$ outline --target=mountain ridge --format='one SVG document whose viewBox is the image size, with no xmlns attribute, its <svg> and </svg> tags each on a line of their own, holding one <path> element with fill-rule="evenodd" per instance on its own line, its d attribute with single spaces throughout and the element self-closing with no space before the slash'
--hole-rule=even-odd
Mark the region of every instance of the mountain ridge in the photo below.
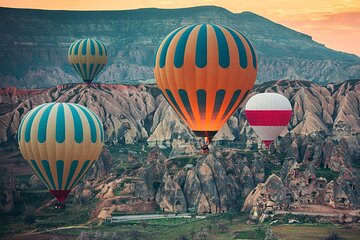
<svg viewBox="0 0 360 240">
<path fill-rule="evenodd" d="M 248 37 L 255 47 L 259 60 L 259 70 L 257 82 L 262 83 L 266 81 L 285 79 L 305 79 L 320 83 L 325 83 L 333 81 L 341 81 L 353 78 L 360 78 L 360 60 L 358 56 L 329 49 L 323 45 L 312 40 L 311 36 L 296 31 L 251 12 L 232 13 L 222 8 L 209 6 L 179 9 L 154 9 L 150 8 L 133 10 L 103 11 L 67 11 L 0 8 L 0 33 L 2 37 L 0 41 L 0 61 L 4 64 L 0 65 L 0 87 L 12 86 L 30 88 L 48 87 L 63 83 L 77 82 L 79 78 L 67 62 L 67 48 L 76 39 L 86 37 L 95 37 L 102 41 L 109 47 L 109 62 L 105 70 L 96 81 L 107 83 L 137 83 L 154 81 L 153 70 L 153 60 L 157 47 L 165 36 L 174 29 L 181 26 L 203 22 L 211 22 L 215 24 L 221 24 L 238 29 Z"/>
</svg>

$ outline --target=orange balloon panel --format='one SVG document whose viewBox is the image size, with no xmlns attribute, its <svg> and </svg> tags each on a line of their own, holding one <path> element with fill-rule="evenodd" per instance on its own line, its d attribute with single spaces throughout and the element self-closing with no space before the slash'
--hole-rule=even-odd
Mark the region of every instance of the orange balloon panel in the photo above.
<svg viewBox="0 0 360 240">
<path fill-rule="evenodd" d="M 183 120 L 193 131 L 198 136 L 212 138 L 243 101 L 253 86 L 256 78 L 257 70 L 257 61 L 255 51 L 250 42 L 239 32 L 228 27 L 208 24 L 200 24 L 179 28 L 168 35 L 160 45 L 156 54 L 154 73 L 158 86 L 167 100 Z"/>
</svg>

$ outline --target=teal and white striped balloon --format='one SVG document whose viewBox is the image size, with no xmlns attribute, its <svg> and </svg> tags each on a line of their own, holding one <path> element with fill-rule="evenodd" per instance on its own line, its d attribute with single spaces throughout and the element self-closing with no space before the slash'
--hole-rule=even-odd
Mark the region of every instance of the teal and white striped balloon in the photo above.
<svg viewBox="0 0 360 240">
<path fill-rule="evenodd" d="M 78 74 L 83 80 L 83 81 L 87 83 L 91 83 L 99 74 L 106 64 L 108 60 L 108 54 L 107 50 L 105 46 L 101 41 L 90 38 L 85 39 L 81 39 L 74 42 L 70 47 L 68 51 L 68 61 L 74 68 Z"/>
<path fill-rule="evenodd" d="M 98 158 L 104 143 L 104 135 L 103 126 L 99 117 L 91 110 L 81 105 L 70 103 L 47 103 L 36 107 L 29 112 L 21 121 L 18 132 L 18 141 L 20 150 L 24 158 L 37 175 L 42 179 L 51 192 L 60 202 L 64 202 L 71 189 L 78 183 L 92 165 Z"/>
</svg>

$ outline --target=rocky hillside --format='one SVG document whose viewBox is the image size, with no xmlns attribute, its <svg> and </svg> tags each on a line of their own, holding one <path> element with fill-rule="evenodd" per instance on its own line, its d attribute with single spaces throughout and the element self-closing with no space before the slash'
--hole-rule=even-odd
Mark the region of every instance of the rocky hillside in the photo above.
<svg viewBox="0 0 360 240">
<path fill-rule="evenodd" d="M 184 25 L 207 22 L 225 25 L 235 28 L 246 34 L 256 48 L 259 59 L 259 66 L 258 83 L 282 79 L 304 79 L 322 83 L 360 78 L 360 58 L 354 55 L 338 52 L 327 48 L 323 45 L 313 41 L 311 37 L 287 28 L 255 14 L 248 12 L 237 14 L 232 13 L 222 8 L 209 6 L 184 9 L 167 10 L 161 9 L 146 9 L 122 11 L 97 11 L 90 12 L 29 10 L 0 8 L 0 81 L 0 87 L 14 86 L 24 88 L 37 88 L 50 87 L 59 84 L 81 81 L 67 62 L 67 49 L 75 39 L 86 37 L 95 37 L 101 40 L 109 47 L 109 62 L 104 72 L 97 81 L 104 83 L 138 83 L 142 81 L 153 81 L 153 59 L 157 47 L 165 36 L 174 29 Z"/>
<path fill-rule="evenodd" d="M 353 209 L 360 206 L 360 151 L 359 147 L 360 139 L 360 81 L 354 80 L 341 83 L 322 86 L 306 81 L 281 81 L 261 84 L 255 87 L 253 94 L 257 92 L 280 92 L 289 98 L 294 110 L 294 114 L 288 127 L 269 151 L 263 151 L 261 142 L 247 124 L 243 110 L 239 109 L 228 121 L 215 138 L 209 155 L 202 156 L 198 153 L 196 140 L 191 132 L 177 117 L 155 86 L 137 86 L 98 84 L 89 85 L 81 84 L 68 84 L 42 90 L 20 90 L 16 88 L 3 88 L 0 93 L 0 140 L 4 148 L 15 141 L 17 129 L 21 118 L 33 107 L 44 102 L 61 101 L 80 103 L 90 108 L 100 116 L 105 126 L 107 147 L 85 179 L 75 190 L 71 198 L 76 203 L 85 203 L 99 198 L 92 217 L 106 218 L 114 212 L 151 211 L 158 209 L 168 212 L 182 212 L 187 211 L 200 213 L 219 212 L 237 210 L 249 210 L 251 219 L 255 221 L 266 221 L 277 211 L 285 211 L 309 204 L 326 206 L 332 209 Z M 11 209 L 16 192 L 10 189 L 16 182 L 5 177 L 1 180 L 5 193 L 2 207 L 3 211 Z M 44 188 L 34 176 L 25 184 L 20 188 Z"/>
<path fill-rule="evenodd" d="M 90 85 L 82 84 L 66 84 L 42 90 L 23 90 L 12 87 L 0 89 L 0 143 L 16 139 L 17 129 L 22 118 L 27 112 L 35 106 L 45 102 L 70 102 L 79 103 L 92 109 L 103 121 L 106 135 L 105 139 L 108 144 L 130 144 L 136 142 L 147 141 L 150 146 L 176 146 L 183 142 L 194 141 L 194 134 L 182 123 L 155 86 L 149 85 L 141 85 L 137 86 L 127 85 L 94 84 Z M 283 81 L 271 82 L 255 86 L 251 95 L 260 92 L 277 92 L 286 96 L 292 104 L 294 111 L 288 130 L 283 132 L 284 137 L 277 144 L 282 147 L 286 148 L 284 141 L 296 136 L 310 139 L 319 137 L 323 140 L 329 138 L 339 141 L 343 138 L 350 139 L 357 139 L 360 131 L 359 113 L 360 91 L 360 83 L 357 79 L 339 84 L 329 84 L 324 87 L 308 81 Z M 241 107 L 228 121 L 215 137 L 213 141 L 232 140 L 241 140 L 249 147 L 261 143 L 247 123 Z M 298 155 L 294 153 L 297 160 L 303 159 L 303 148 Z"/>
</svg>

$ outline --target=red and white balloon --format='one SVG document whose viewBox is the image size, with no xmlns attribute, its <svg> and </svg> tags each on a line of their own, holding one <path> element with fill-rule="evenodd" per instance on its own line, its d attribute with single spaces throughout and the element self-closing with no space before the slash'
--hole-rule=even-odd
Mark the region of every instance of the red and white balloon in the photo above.
<svg viewBox="0 0 360 240">
<path fill-rule="evenodd" d="M 261 93 L 253 96 L 249 99 L 246 105 L 245 110 L 246 117 L 250 125 L 262 140 L 268 148 L 271 143 L 279 136 L 282 131 L 288 124 L 291 118 L 292 112 L 292 108 L 290 103 L 288 99 L 281 94 L 273 93 Z"/>
</svg>

